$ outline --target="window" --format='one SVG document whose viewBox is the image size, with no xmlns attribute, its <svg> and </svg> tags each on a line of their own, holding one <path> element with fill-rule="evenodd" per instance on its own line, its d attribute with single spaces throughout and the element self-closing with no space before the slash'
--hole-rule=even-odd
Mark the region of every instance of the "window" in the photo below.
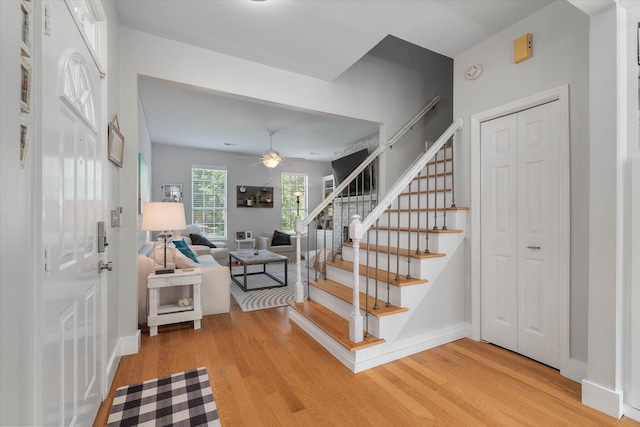
<svg viewBox="0 0 640 427">
<path fill-rule="evenodd" d="M 227 213 L 227 171 L 222 169 L 207 168 L 201 167 L 192 167 L 192 223 L 199 225 L 203 233 L 208 237 L 227 237 L 227 225 L 226 221 Z"/>
<path fill-rule="evenodd" d="M 303 174 L 283 173 L 281 177 L 282 199 L 281 227 L 283 232 L 288 233 L 294 233 L 294 226 L 295 220 L 298 214 L 297 198 L 292 194 L 298 190 L 303 193 L 300 197 L 299 204 L 299 214 L 302 219 L 307 216 L 308 175 Z"/>
</svg>

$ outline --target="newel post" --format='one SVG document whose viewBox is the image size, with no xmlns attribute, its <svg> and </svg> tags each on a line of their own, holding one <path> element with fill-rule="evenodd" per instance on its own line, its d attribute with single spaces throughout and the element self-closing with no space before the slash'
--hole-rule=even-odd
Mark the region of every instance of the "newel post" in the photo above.
<svg viewBox="0 0 640 427">
<path fill-rule="evenodd" d="M 301 242 L 302 222 L 299 216 L 294 223 L 294 227 L 296 234 L 296 274 L 295 295 L 295 299 L 296 303 L 302 303 L 304 300 L 304 289 L 301 278 Z"/>
<path fill-rule="evenodd" d="M 360 312 L 359 281 L 360 273 L 359 275 L 360 257 L 359 253 L 360 243 L 363 236 L 363 228 L 360 215 L 352 215 L 352 221 L 349 225 L 349 236 L 353 242 L 353 250 L 354 254 L 353 267 L 353 310 L 349 319 L 349 339 L 354 342 L 361 342 L 363 339 L 363 318 Z"/>
</svg>

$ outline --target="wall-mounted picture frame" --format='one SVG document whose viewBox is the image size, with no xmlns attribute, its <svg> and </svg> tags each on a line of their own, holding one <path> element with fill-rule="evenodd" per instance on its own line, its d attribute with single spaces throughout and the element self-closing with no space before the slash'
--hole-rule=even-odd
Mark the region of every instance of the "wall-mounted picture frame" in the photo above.
<svg viewBox="0 0 640 427">
<path fill-rule="evenodd" d="M 31 82 L 31 66 L 25 58 L 22 58 L 21 65 L 21 90 L 20 94 L 21 102 L 21 111 L 27 113 L 29 112 L 30 108 Z"/>
<path fill-rule="evenodd" d="M 239 231 L 237 232 L 236 233 L 236 240 L 244 240 L 245 238 L 245 232 L 243 231 Z"/>
<path fill-rule="evenodd" d="M 19 155 L 20 167 L 24 169 L 24 165 L 26 158 L 26 152 L 29 142 L 30 135 L 29 128 L 29 123 L 23 120 L 20 125 L 20 132 L 19 151 Z"/>
<path fill-rule="evenodd" d="M 31 18 L 31 8 L 24 2 L 21 3 L 22 15 L 22 23 L 21 40 L 20 44 L 22 56 L 29 57 L 31 56 L 31 43 L 32 37 L 31 33 L 32 29 Z"/>
<path fill-rule="evenodd" d="M 108 130 L 108 159 L 121 168 L 123 166 L 124 144 L 124 139 L 123 135 L 119 132 L 119 125 L 118 121 L 117 116 L 113 116 L 115 117 L 109 125 Z"/>
<path fill-rule="evenodd" d="M 182 202 L 182 184 L 162 183 L 162 202 Z"/>
<path fill-rule="evenodd" d="M 253 234 L 252 231 L 245 231 L 245 238 L 248 239 L 252 239 L 253 237 L 252 238 Z"/>
</svg>

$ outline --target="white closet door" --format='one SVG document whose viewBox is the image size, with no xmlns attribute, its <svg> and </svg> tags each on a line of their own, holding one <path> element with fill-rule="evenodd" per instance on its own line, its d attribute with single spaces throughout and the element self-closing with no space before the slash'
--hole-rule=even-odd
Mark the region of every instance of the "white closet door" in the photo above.
<svg viewBox="0 0 640 427">
<path fill-rule="evenodd" d="M 483 339 L 513 351 L 517 351 L 517 281 L 518 272 L 517 249 L 518 236 L 517 229 L 517 117 L 512 115 L 482 123 L 481 128 L 481 186 L 482 190 L 481 225 L 482 250 L 481 255 L 482 335 Z"/>
<path fill-rule="evenodd" d="M 558 152 L 560 131 L 559 122 L 559 102 L 555 102 L 518 113 L 518 301 L 518 352 L 548 365 L 559 368 L 560 364 L 559 333 L 559 261 L 561 240 L 559 166 Z"/>
<path fill-rule="evenodd" d="M 559 254 L 561 241 L 559 146 L 560 137 L 559 101 L 547 104 L 487 122 L 481 124 L 481 269 L 482 339 L 517 352 L 559 369 L 560 363 L 559 334 Z"/>
</svg>

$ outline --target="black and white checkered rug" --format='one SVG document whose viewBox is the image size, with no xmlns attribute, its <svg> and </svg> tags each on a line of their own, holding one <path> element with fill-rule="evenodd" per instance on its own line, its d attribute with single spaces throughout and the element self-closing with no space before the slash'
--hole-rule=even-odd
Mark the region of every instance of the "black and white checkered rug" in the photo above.
<svg viewBox="0 0 640 427">
<path fill-rule="evenodd" d="M 116 391 L 108 420 L 108 427 L 123 426 L 221 426 L 216 406 L 205 367 L 200 368 L 146 381 L 141 383 L 120 387 Z"/>
</svg>

